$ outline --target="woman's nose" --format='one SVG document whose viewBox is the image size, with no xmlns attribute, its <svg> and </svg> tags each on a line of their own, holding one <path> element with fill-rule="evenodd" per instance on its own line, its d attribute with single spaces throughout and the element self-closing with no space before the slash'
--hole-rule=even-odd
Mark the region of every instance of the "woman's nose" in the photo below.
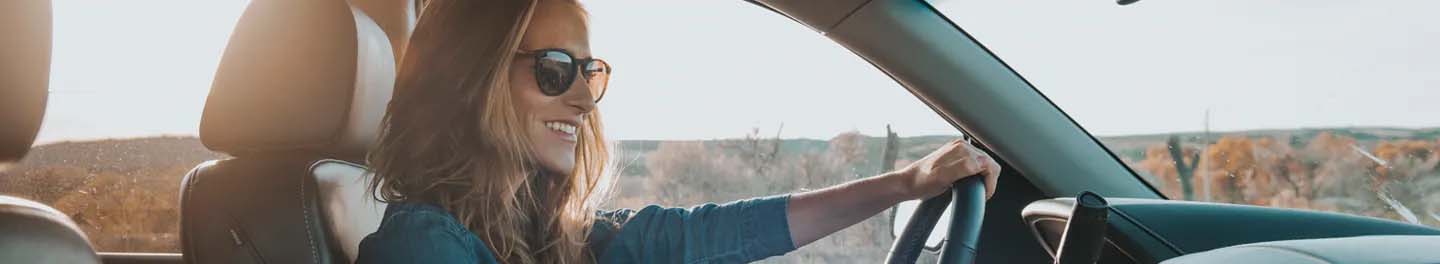
<svg viewBox="0 0 1440 264">
<path fill-rule="evenodd" d="M 591 90 L 588 78 L 577 78 L 577 80 L 571 83 L 571 87 L 567 93 L 563 95 L 566 104 L 576 109 L 581 114 L 588 113 L 594 110 L 596 106 L 596 101 L 595 96 Z"/>
</svg>

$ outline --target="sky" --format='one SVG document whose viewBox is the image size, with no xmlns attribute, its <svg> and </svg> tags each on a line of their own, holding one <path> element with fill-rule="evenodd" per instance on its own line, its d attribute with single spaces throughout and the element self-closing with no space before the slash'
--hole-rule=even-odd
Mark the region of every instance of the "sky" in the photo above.
<svg viewBox="0 0 1440 264">
<path fill-rule="evenodd" d="M 1126 7 L 1107 0 L 1072 1 L 1015 0 L 1011 1 L 947 1 L 938 7 L 1019 72 L 1092 133 L 1102 135 L 1131 134 L 1204 130 L 1207 108 L 1211 130 L 1226 131 L 1277 128 L 1368 126 L 1440 127 L 1440 49 L 1440 20 L 1434 19 L 1434 10 L 1440 10 L 1440 1 L 1340 1 L 1336 0 L 1212 1 L 1144 0 Z"/>
<path fill-rule="evenodd" d="M 1350 126 L 1440 127 L 1440 49 L 1440 24 L 1427 11 L 1440 9 L 1438 1 L 1392 1 L 1381 4 L 1358 1 L 1177 1 L 1145 0 L 1130 6 L 1116 6 L 1113 1 L 1033 0 L 997 1 L 952 1 L 939 2 L 936 6 L 1007 62 L 1089 131 L 1101 136 L 1202 130 L 1209 112 L 1209 128 L 1220 131 Z M 781 16 L 740 1 L 685 1 L 585 0 L 591 14 L 593 51 L 616 67 L 610 89 L 600 106 L 611 139 L 704 139 L 738 137 L 754 129 L 784 137 L 826 139 L 848 130 L 879 136 L 890 123 L 902 136 L 957 133 L 953 128 L 881 72 L 827 38 Z M 247 0 L 56 0 L 50 102 L 38 144 L 68 140 L 197 134 L 201 108 L 227 38 Z"/>
</svg>

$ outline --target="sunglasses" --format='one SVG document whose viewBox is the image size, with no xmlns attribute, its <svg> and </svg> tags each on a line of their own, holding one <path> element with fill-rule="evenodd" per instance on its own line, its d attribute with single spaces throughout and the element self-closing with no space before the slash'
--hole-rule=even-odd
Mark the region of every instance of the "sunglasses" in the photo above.
<svg viewBox="0 0 1440 264">
<path fill-rule="evenodd" d="M 580 76 L 585 76 L 587 87 L 598 103 L 606 91 L 612 68 L 609 64 L 598 58 L 578 59 L 565 49 L 552 48 L 532 51 L 520 51 L 520 55 L 533 57 L 535 62 L 533 70 L 535 79 L 541 92 L 548 96 L 558 96 L 566 93 Z"/>
</svg>

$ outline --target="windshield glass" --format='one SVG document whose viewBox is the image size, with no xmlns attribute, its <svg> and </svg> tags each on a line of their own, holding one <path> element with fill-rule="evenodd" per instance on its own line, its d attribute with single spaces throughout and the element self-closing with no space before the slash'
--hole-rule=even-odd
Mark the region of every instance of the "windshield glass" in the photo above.
<svg viewBox="0 0 1440 264">
<path fill-rule="evenodd" d="M 1140 175 L 1168 198 L 1344 212 L 1440 227 L 1440 135 L 1440 88 L 1440 52 L 1430 47 L 1440 46 L 1440 24 L 1432 16 L 1440 1 L 1347 2 L 1343 1 L 1142 1 L 1124 7 L 1108 1 L 943 1 L 932 4 L 1023 76 Z"/>
</svg>

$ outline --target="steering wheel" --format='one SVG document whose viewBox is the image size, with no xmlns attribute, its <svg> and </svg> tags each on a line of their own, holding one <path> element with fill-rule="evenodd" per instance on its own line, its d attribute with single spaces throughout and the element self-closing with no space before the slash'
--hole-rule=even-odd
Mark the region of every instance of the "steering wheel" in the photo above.
<svg viewBox="0 0 1440 264">
<path fill-rule="evenodd" d="M 984 215 L 985 195 L 984 176 L 979 174 L 966 177 L 952 184 L 951 189 L 945 193 L 922 201 L 900 235 L 895 240 L 887 258 L 886 264 L 913 264 L 923 250 L 925 241 L 934 228 L 948 203 L 953 210 L 948 233 L 942 245 L 939 263 L 946 264 L 970 264 L 976 262 L 978 242 Z"/>
</svg>

